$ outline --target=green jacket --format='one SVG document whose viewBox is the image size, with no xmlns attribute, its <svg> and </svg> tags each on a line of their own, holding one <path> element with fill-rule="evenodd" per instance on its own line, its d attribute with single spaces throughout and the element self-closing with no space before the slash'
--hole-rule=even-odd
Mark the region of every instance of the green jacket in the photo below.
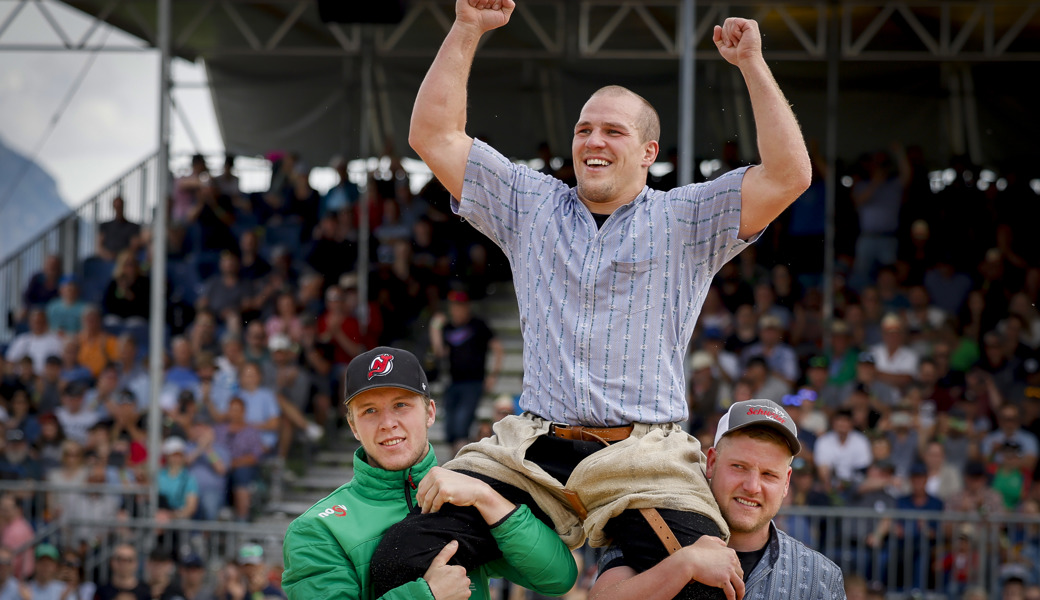
<svg viewBox="0 0 1040 600">
<path fill-rule="evenodd" d="M 409 513 L 409 502 L 415 506 L 415 487 L 437 462 L 432 445 L 424 459 L 406 471 L 387 471 L 368 465 L 361 447 L 355 453 L 353 478 L 309 509 L 289 525 L 283 545 L 284 569 L 282 587 L 290 600 L 374 600 L 369 569 L 370 560 L 387 528 L 403 519 Z M 533 516 L 527 506 L 521 505 L 510 516 L 491 530 L 504 556 L 470 572 L 472 600 L 489 600 L 488 578 L 502 577 L 544 595 L 561 595 L 570 590 L 576 580 L 577 570 L 573 557 L 554 531 Z M 435 600 L 425 580 L 420 578 L 395 588 L 381 597 L 385 600 Z"/>
</svg>

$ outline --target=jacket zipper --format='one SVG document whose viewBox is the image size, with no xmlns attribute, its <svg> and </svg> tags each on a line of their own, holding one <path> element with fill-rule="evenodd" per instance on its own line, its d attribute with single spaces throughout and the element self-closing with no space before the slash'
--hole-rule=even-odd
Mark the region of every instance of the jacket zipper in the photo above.
<svg viewBox="0 0 1040 600">
<path fill-rule="evenodd" d="M 407 477 L 404 481 L 404 493 L 409 512 L 417 512 L 418 508 L 414 505 L 411 491 L 417 488 L 416 484 L 413 482 L 412 478 L 411 469 L 409 469 Z"/>
</svg>

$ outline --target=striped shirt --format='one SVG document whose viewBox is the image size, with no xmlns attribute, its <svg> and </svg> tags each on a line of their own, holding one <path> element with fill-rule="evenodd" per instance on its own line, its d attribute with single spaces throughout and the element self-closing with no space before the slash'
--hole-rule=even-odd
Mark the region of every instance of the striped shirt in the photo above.
<svg viewBox="0 0 1040 600">
<path fill-rule="evenodd" d="M 713 274 L 748 244 L 738 238 L 743 167 L 712 181 L 661 192 L 645 187 L 635 200 L 613 212 L 600 229 L 573 189 L 552 177 L 513 163 L 477 139 L 469 153 L 461 202 L 453 199 L 452 209 L 500 246 L 510 261 L 517 295 L 524 346 L 524 376 L 520 408 L 555 422 L 612 427 L 630 423 L 671 423 L 688 419 L 683 359 Z"/>
<path fill-rule="evenodd" d="M 769 525 L 770 535 L 765 554 L 749 574 L 745 574 L 745 589 L 744 600 L 845 600 L 846 596 L 842 571 L 834 562 L 780 530 L 771 521 Z M 627 564 L 619 547 L 613 544 L 604 552 L 599 561 L 600 572 Z"/>
</svg>

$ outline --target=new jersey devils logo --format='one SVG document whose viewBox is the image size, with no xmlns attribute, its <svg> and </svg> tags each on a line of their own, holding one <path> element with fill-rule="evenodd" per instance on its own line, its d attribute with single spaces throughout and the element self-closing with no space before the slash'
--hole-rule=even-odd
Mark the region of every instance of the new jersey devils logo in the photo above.
<svg viewBox="0 0 1040 600">
<path fill-rule="evenodd" d="M 376 376 L 384 376 L 389 374 L 393 368 L 393 355 L 389 354 L 380 354 L 373 359 L 370 365 L 368 373 L 368 379 L 370 380 Z"/>
</svg>

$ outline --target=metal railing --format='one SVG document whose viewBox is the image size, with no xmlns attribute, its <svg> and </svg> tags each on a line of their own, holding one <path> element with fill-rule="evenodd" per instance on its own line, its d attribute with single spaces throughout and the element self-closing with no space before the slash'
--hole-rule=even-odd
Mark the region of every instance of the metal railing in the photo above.
<svg viewBox="0 0 1040 600">
<path fill-rule="evenodd" d="M 56 255 L 60 257 L 63 273 L 76 273 L 83 259 L 95 253 L 98 224 L 113 219 L 112 200 L 120 195 L 125 201 L 124 213 L 129 220 L 143 224 L 151 222 L 151 214 L 157 202 L 157 154 L 143 160 L 78 207 L 56 220 L 52 226 L 19 248 L 0 264 L 0 343 L 8 342 L 14 333 L 9 320 L 11 315 L 23 309 L 22 294 L 33 275 L 41 270 L 47 256 Z"/>
<path fill-rule="evenodd" d="M 947 511 L 883 510 L 843 507 L 785 507 L 775 521 L 778 526 L 810 547 L 818 550 L 839 565 L 846 576 L 855 573 L 870 581 L 881 581 L 890 593 L 923 594 L 938 598 L 959 599 L 966 588 L 976 586 L 995 591 L 1000 589 L 1003 574 L 1012 571 L 1026 574 L 1026 583 L 1040 583 L 1040 515 L 959 513 Z"/>
</svg>

